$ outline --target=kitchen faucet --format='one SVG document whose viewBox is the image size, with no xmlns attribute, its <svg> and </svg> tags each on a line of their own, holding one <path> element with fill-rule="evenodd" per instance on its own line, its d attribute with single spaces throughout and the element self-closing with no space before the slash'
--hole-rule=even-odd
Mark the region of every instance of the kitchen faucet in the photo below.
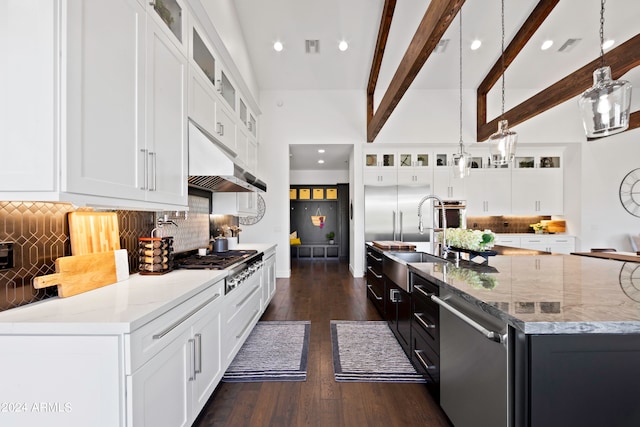
<svg viewBox="0 0 640 427">
<path fill-rule="evenodd" d="M 446 241 L 446 231 L 447 227 L 446 218 L 446 211 L 445 206 L 443 202 L 439 197 L 435 195 L 429 194 L 421 199 L 418 206 L 418 212 L 419 222 L 418 226 L 420 234 L 424 234 L 424 228 L 422 214 L 422 206 L 424 202 L 430 199 L 437 201 L 440 205 L 442 209 L 442 238 L 441 255 L 446 256 L 448 252 L 448 249 Z"/>
</svg>

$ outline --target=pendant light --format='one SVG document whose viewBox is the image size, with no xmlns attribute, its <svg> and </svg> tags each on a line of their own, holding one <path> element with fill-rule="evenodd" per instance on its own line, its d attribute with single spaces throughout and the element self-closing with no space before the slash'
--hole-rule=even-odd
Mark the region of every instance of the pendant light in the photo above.
<svg viewBox="0 0 640 427">
<path fill-rule="evenodd" d="M 465 151 L 462 135 L 462 108 L 463 110 L 462 101 L 462 9 L 459 10 L 459 19 L 460 23 L 459 28 L 459 94 L 459 152 L 454 154 L 452 164 L 454 177 L 462 179 L 470 174 L 471 158 L 470 154 Z"/>
<path fill-rule="evenodd" d="M 504 18 L 504 0 L 501 1 L 501 15 L 502 37 L 501 41 L 502 63 L 502 82 L 501 97 L 502 104 L 501 119 L 498 123 L 498 131 L 489 137 L 491 160 L 494 165 L 499 166 L 505 165 L 509 163 L 514 159 L 517 140 L 517 133 L 508 128 L 508 121 L 504 119 L 505 91 L 505 74 L 504 51 L 504 35 L 505 31 Z"/>
<path fill-rule="evenodd" d="M 604 59 L 604 8 L 605 0 L 601 0 L 600 23 L 600 54 L 601 66 L 593 72 L 594 85 L 580 95 L 578 102 L 586 135 L 590 138 L 597 138 L 615 134 L 626 130 L 629 125 L 629 119 L 631 99 L 631 84 L 627 81 L 622 80 L 612 81 L 611 76 L 611 70 L 609 66 L 605 66 Z"/>
</svg>

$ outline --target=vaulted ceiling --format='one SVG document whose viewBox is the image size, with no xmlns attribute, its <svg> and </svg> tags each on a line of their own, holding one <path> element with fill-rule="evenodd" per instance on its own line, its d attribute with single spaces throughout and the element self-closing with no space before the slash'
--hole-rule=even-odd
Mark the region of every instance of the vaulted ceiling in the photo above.
<svg viewBox="0 0 640 427">
<path fill-rule="evenodd" d="M 234 0 L 236 9 L 248 49 L 261 90 L 294 90 L 353 89 L 366 90 L 385 0 L 269 0 Z M 599 54 L 599 0 L 561 0 L 509 66 L 505 76 L 506 91 L 516 90 L 521 98 L 506 97 L 507 110 L 553 84 L 597 58 Z M 462 3 L 463 31 L 464 88 L 475 91 L 500 57 L 500 0 L 467 0 L 446 2 L 453 4 Z M 399 0 L 396 4 L 376 87 L 374 106 L 378 107 L 429 5 L 430 0 Z M 441 38 L 449 41 L 444 53 L 431 53 L 410 85 L 410 89 L 452 90 L 458 88 L 458 20 L 454 19 Z M 640 0 L 609 0 L 605 7 L 605 37 L 616 40 L 614 47 L 640 33 Z M 538 0 L 505 1 L 505 39 L 508 44 L 538 4 Z M 309 54 L 305 52 L 305 40 L 320 40 L 319 53 Z M 640 72 L 636 68 L 623 76 L 640 88 Z M 557 51 L 569 39 L 579 39 L 572 49 L 562 52 Z M 467 47 L 474 38 L 483 41 L 480 49 L 473 51 Z M 347 52 L 340 52 L 336 46 L 341 39 L 350 43 Z M 554 39 L 553 47 L 543 52 L 540 45 L 546 39 Z M 272 47 L 274 41 L 282 41 L 284 48 L 283 52 L 275 52 Z"/>
</svg>

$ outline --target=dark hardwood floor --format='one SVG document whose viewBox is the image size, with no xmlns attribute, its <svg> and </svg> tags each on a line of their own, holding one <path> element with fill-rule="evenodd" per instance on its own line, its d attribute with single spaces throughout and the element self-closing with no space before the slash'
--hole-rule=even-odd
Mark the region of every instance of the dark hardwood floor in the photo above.
<svg viewBox="0 0 640 427">
<path fill-rule="evenodd" d="M 339 383 L 334 380 L 329 320 L 382 320 L 367 298 L 364 279 L 354 279 L 349 272 L 347 264 L 336 260 L 317 260 L 292 260 L 292 274 L 290 279 L 278 279 L 276 294 L 260 320 L 311 320 L 307 381 L 300 382 L 221 383 L 203 410 L 194 427 L 224 426 L 234 427 L 245 426 L 332 426 L 430 426 L 451 426 L 448 421 L 423 384 L 349 383 Z"/>
</svg>

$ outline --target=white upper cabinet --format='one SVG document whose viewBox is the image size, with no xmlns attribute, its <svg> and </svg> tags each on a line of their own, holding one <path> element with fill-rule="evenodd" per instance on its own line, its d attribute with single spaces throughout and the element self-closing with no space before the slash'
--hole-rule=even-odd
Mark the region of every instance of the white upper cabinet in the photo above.
<svg viewBox="0 0 640 427">
<path fill-rule="evenodd" d="M 62 189 L 67 192 L 130 199 L 145 199 L 143 165 L 139 160 L 141 150 L 145 148 L 145 87 L 146 57 L 145 12 L 137 2 L 130 0 L 115 0 L 110 2 L 69 2 L 67 12 L 68 17 L 66 55 L 67 75 L 61 76 L 67 88 L 67 109 L 59 112 L 66 120 L 63 125 L 66 130 L 66 153 L 61 164 L 66 165 L 67 179 L 63 182 Z"/>
<path fill-rule="evenodd" d="M 7 92 L 23 119 L 5 123 L 8 135 L 20 135 L 20 147 L 10 154 L 12 159 L 9 164 L 17 163 L 24 170 L 17 174 L 8 167 L 1 172 L 9 186 L 0 189 L 0 199 L 7 200 L 69 201 L 74 203 L 126 208 L 153 209 L 184 209 L 187 205 L 186 162 L 185 57 L 179 66 L 165 62 L 167 52 L 159 52 L 158 45 L 166 42 L 168 36 L 155 37 L 154 22 L 149 20 L 147 11 L 137 0 L 116 0 L 108 2 L 61 2 L 61 10 L 41 6 L 37 15 L 27 8 L 11 7 L 7 12 L 8 23 L 31 31 L 2 33 L 0 37 L 23 50 L 20 61 L 26 68 L 48 69 L 48 78 L 37 78 L 39 84 L 18 86 L 34 88 L 34 94 Z M 35 80 L 35 76 L 23 76 L 13 81 Z M 18 60 L 12 47 L 5 56 Z M 39 48 L 24 52 L 25 43 Z M 19 99 L 29 97 L 30 108 Z M 27 152 L 34 160 L 22 162 Z M 43 126 L 34 126 L 34 116 Z M 38 169 L 29 169 L 32 162 Z"/>
<path fill-rule="evenodd" d="M 27 1 L 0 2 L 0 14 L 7 25 L 0 25 L 0 54 L 6 62 L 21 65 L 5 69 L 0 85 L 4 101 L 0 106 L 0 126 L 4 137 L 3 154 L 6 161 L 0 173 L 0 200 L 25 201 L 62 201 L 123 209 L 180 210 L 187 208 L 187 121 L 189 116 L 211 135 L 235 151 L 239 118 L 239 101 L 242 96 L 247 118 L 242 121 L 250 140 L 241 163 L 255 164 L 257 106 L 248 94 L 240 93 L 239 76 L 230 74 L 234 64 L 224 64 L 214 46 L 226 52 L 221 40 L 211 44 L 210 35 L 216 35 L 208 20 L 202 32 L 190 22 L 199 22 L 190 12 L 201 7 L 197 1 L 165 0 L 59 1 L 39 5 L 37 14 Z"/>
<path fill-rule="evenodd" d="M 147 189 L 147 199 L 156 202 L 162 202 L 187 206 L 187 188 L 186 184 L 188 176 L 186 95 L 187 89 L 187 58 L 160 30 L 162 26 L 149 22 L 148 31 L 147 62 L 148 71 L 147 76 L 147 143 L 145 149 L 141 151 L 143 165 L 146 170 L 143 188 Z"/>
<path fill-rule="evenodd" d="M 183 0 L 147 0 L 146 2 L 151 20 L 158 24 L 159 31 L 166 35 L 166 40 L 172 42 L 186 57 L 187 51 L 187 45 L 186 41 L 187 37 L 187 25 L 186 20 L 187 12 L 185 8 Z"/>
<path fill-rule="evenodd" d="M 471 169 L 466 188 L 467 212 L 468 215 L 505 215 L 511 212 L 511 172 L 509 168 L 479 169 Z"/>
<path fill-rule="evenodd" d="M 563 203 L 564 194 L 563 187 L 563 160 L 561 151 L 553 150 L 521 150 L 515 157 L 512 173 L 512 215 L 560 215 L 564 214 Z"/>
</svg>

